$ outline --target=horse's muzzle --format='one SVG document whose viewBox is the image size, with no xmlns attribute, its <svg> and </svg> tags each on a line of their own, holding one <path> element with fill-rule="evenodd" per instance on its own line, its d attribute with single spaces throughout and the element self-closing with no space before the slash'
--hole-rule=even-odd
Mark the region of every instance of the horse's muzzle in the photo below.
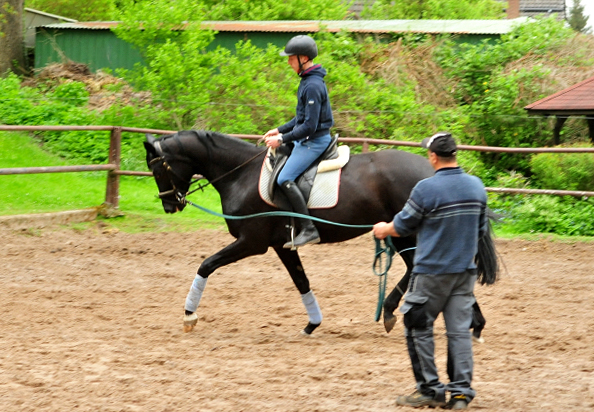
<svg viewBox="0 0 594 412">
<path fill-rule="evenodd" d="M 166 201 L 162 201 L 163 208 L 166 213 L 171 214 L 178 212 L 182 212 L 185 207 L 185 204 L 177 202 Z"/>
<path fill-rule="evenodd" d="M 180 212 L 184 209 L 185 205 L 181 205 L 177 206 L 167 205 L 168 206 L 164 206 L 164 211 L 169 214 L 173 214 L 179 212 Z"/>
</svg>

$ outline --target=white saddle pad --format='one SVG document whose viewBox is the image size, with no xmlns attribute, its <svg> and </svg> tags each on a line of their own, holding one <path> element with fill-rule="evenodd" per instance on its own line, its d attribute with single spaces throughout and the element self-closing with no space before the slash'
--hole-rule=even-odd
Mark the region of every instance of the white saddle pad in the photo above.
<svg viewBox="0 0 594 412">
<path fill-rule="evenodd" d="M 308 208 L 313 209 L 331 208 L 337 205 L 338 199 L 340 180 L 340 168 L 322 173 L 318 172 L 314 181 L 308 202 Z M 266 161 L 264 161 L 262 167 L 259 183 L 259 192 L 262 199 L 270 205 L 275 206 L 270 198 L 268 191 L 271 176 L 271 172 L 266 165 Z"/>
</svg>

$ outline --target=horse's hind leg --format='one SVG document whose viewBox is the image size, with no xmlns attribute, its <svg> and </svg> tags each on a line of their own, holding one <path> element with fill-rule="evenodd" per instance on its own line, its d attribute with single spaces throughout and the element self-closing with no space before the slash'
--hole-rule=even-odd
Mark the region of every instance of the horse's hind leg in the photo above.
<svg viewBox="0 0 594 412">
<path fill-rule="evenodd" d="M 309 335 L 320 325 L 323 317 L 319 306 L 317 300 L 310 287 L 309 281 L 305 273 L 297 251 L 288 250 L 281 247 L 274 247 L 274 249 L 289 273 L 294 283 L 301 295 L 302 301 L 308 314 L 309 320 L 308 324 L 301 333 Z"/>
<path fill-rule="evenodd" d="M 414 250 L 405 251 L 400 254 L 407 266 L 407 270 L 405 274 L 398 283 L 394 289 L 384 301 L 383 307 L 384 327 L 388 333 L 392 330 L 396 322 L 396 317 L 394 313 L 407 289 L 412 271 L 414 255 Z M 480 336 L 486 324 L 486 320 L 482 314 L 478 302 L 473 303 L 473 314 L 471 326 L 473 339 L 481 344 L 485 340 Z M 406 248 L 395 245 L 398 250 L 403 250 Z"/>
<path fill-rule="evenodd" d="M 411 270 L 407 270 L 405 274 L 401 279 L 396 286 L 384 301 L 383 308 L 384 327 L 387 333 L 391 331 L 395 325 L 397 320 L 394 312 L 397 308 L 401 299 L 405 293 L 410 279 Z"/>
<path fill-rule="evenodd" d="M 406 272 L 392 291 L 384 301 L 383 306 L 383 312 L 384 326 L 387 333 L 391 331 L 395 325 L 396 321 L 396 317 L 394 313 L 408 287 L 410 276 L 412 272 L 414 255 L 414 249 L 409 249 L 414 247 L 414 242 L 412 242 L 406 238 L 403 239 L 393 238 L 393 242 L 398 252 L 403 251 L 400 255 L 407 267 Z"/>
<path fill-rule="evenodd" d="M 474 340 L 483 344 L 484 340 L 481 336 L 482 331 L 486 324 L 486 320 L 483 316 L 477 301 L 473 305 L 473 313 L 471 325 L 473 340 Z"/>
</svg>

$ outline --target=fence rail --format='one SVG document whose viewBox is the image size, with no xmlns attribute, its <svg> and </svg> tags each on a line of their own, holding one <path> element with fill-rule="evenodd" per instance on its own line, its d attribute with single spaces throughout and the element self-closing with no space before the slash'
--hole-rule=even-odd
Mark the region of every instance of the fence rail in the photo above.
<svg viewBox="0 0 594 412">
<path fill-rule="evenodd" d="M 177 131 L 117 126 L 20 126 L 0 125 L 0 131 L 110 131 L 110 143 L 108 163 L 101 165 L 88 165 L 20 168 L 0 168 L 0 175 L 52 173 L 101 171 L 107 171 L 107 184 L 105 202 L 115 208 L 119 207 L 119 177 L 123 175 L 134 176 L 153 176 L 150 172 L 120 170 L 121 152 L 121 138 L 122 132 L 140 133 L 149 133 L 158 135 L 173 134 Z M 458 145 L 459 150 L 499 153 L 594 153 L 594 148 L 524 148 Z M 487 192 L 515 194 L 533 194 L 584 197 L 594 197 L 594 191 L 573 191 L 561 190 L 504 188 L 486 187 Z M 363 152 L 369 152 L 369 145 L 378 146 L 389 146 L 420 147 L 420 143 L 415 142 L 349 137 L 339 137 L 339 141 L 343 143 L 361 145 Z M 235 137 L 248 140 L 259 140 L 262 136 L 245 134 L 230 134 Z"/>
</svg>

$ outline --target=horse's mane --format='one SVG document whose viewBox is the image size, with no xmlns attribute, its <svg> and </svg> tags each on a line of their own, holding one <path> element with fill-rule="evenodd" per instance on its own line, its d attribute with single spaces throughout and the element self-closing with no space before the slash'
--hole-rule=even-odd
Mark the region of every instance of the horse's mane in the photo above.
<svg viewBox="0 0 594 412">
<path fill-rule="evenodd" d="M 251 143 L 235 137 L 222 133 L 213 131 L 205 130 L 190 130 L 179 133 L 193 133 L 198 139 L 204 143 L 209 145 L 214 148 L 221 149 L 232 149 L 244 147 L 249 147 L 254 148 L 255 144 Z"/>
<path fill-rule="evenodd" d="M 231 154 L 235 153 L 246 154 L 252 153 L 257 146 L 253 143 L 247 142 L 241 139 L 223 133 L 206 130 L 183 130 L 174 134 L 158 137 L 160 141 L 166 145 L 162 148 L 173 154 L 180 154 L 186 151 L 192 146 L 192 142 L 198 141 L 206 148 L 209 153 L 209 158 L 212 149 L 227 154 Z"/>
</svg>

